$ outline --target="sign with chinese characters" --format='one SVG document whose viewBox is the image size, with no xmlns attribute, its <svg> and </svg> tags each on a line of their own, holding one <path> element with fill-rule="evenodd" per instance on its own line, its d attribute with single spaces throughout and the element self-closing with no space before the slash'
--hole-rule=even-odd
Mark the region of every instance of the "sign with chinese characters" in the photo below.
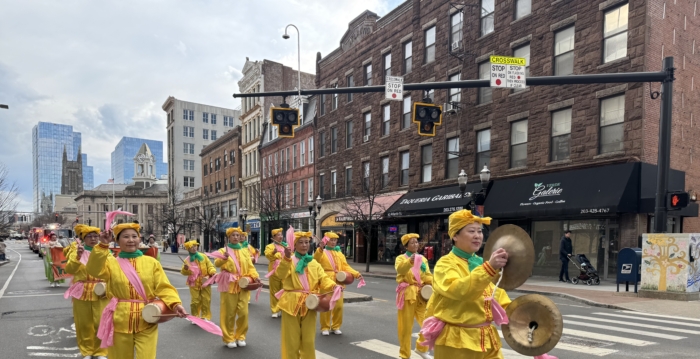
<svg viewBox="0 0 700 359">
<path fill-rule="evenodd" d="M 490 73 L 491 87 L 500 88 L 526 88 L 525 82 L 526 78 L 525 74 L 526 62 L 526 58 L 521 58 L 502 56 L 491 56 L 490 59 L 491 64 L 490 69 Z"/>
<path fill-rule="evenodd" d="M 385 87 L 385 98 L 391 100 L 403 101 L 403 77 L 399 76 L 386 76 Z"/>
</svg>

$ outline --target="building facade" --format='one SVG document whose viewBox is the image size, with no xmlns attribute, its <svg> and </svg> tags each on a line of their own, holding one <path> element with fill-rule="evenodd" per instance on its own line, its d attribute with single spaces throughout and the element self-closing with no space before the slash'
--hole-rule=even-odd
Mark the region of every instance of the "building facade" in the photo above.
<svg viewBox="0 0 700 359">
<path fill-rule="evenodd" d="M 62 159 L 62 166 L 61 189 L 60 195 L 75 195 L 78 193 L 83 191 L 83 184 L 84 182 L 83 177 L 82 158 L 80 147 L 75 160 L 70 160 L 67 156 L 66 148 L 64 147 Z"/>
<path fill-rule="evenodd" d="M 83 178 L 83 189 L 86 190 L 92 189 L 94 186 L 94 171 L 93 166 L 88 166 L 87 154 L 83 153 L 81 154 L 82 158 Z"/>
<path fill-rule="evenodd" d="M 157 179 L 167 179 L 168 169 L 168 164 L 163 161 L 163 142 L 155 140 L 127 137 L 122 137 L 111 154 L 111 176 L 115 183 L 128 184 L 134 176 L 134 158 L 141 148 L 143 144 L 147 144 L 155 159 L 155 175 Z"/>
<path fill-rule="evenodd" d="M 270 108 L 282 103 L 282 97 L 242 98 L 241 103 L 242 150 L 241 157 L 242 162 L 241 189 L 241 196 L 239 202 L 239 208 L 244 208 L 248 210 L 247 224 L 249 224 L 252 232 L 256 233 L 260 231 L 259 201 L 260 185 L 260 156 L 259 151 L 263 129 L 263 123 L 268 122 Z M 247 58 L 242 71 L 243 77 L 238 83 L 240 93 L 248 93 L 293 90 L 297 88 L 299 80 L 298 73 L 291 68 L 270 60 L 252 61 Z M 301 72 L 301 87 L 305 89 L 314 88 L 314 75 Z M 276 138 L 276 133 L 271 135 Z"/>
<path fill-rule="evenodd" d="M 405 92 L 403 102 L 384 100 L 384 94 L 365 94 L 326 96 L 319 108 L 317 132 L 317 174 L 330 171 L 331 167 L 345 161 L 364 170 L 352 172 L 353 178 L 337 178 L 339 186 L 360 190 L 365 177 L 386 179 L 385 192 L 407 189 L 408 193 L 391 204 L 380 226 L 375 260 L 390 262 L 401 250 L 395 239 L 407 232 L 421 233 L 426 254 L 433 263 L 452 247 L 446 232 L 447 214 L 467 204 L 457 187 L 457 174 L 464 169 L 471 181 L 468 191 L 480 191 L 479 174 L 487 165 L 493 180 L 482 211 L 495 219 L 492 229 L 502 224 L 518 224 L 531 234 L 538 257 L 535 274 L 557 274 L 559 241 L 565 230 L 573 230 L 574 252 L 586 255 L 602 274 L 615 273 L 617 252 L 624 247 L 638 247 L 640 235 L 650 230 L 653 213 L 660 99 L 650 99 L 649 90 L 659 90 L 659 84 L 627 83 L 528 87 L 521 90 L 481 88 Z M 676 76 L 673 115 L 671 190 L 697 190 L 700 174 L 691 162 L 698 145 L 692 140 L 698 130 L 692 118 L 700 109 L 693 81 L 699 67 L 693 39 L 699 34 L 698 24 L 687 18 L 693 13 L 693 2 L 670 3 L 656 0 L 617 0 L 576 2 L 540 0 L 481 0 L 479 8 L 453 6 L 447 1 L 408 0 L 381 18 L 368 10 L 352 21 L 338 48 L 317 63 L 317 87 L 381 85 L 385 75 L 404 76 L 404 84 L 490 78 L 489 55 L 502 55 L 526 58 L 526 76 L 659 71 L 663 56 L 675 56 Z M 411 119 L 412 104 L 425 98 L 444 106 L 443 120 L 434 137 L 420 137 Z M 669 231 L 698 231 L 697 203 L 685 210 L 669 213 Z M 338 207 L 326 202 L 321 214 L 322 220 L 338 214 Z M 331 186 L 329 177 L 317 178 L 317 189 Z"/>
<path fill-rule="evenodd" d="M 202 186 L 200 153 L 202 149 L 238 125 L 239 121 L 240 111 L 179 100 L 171 96 L 165 102 L 162 107 L 167 117 L 168 149 L 168 182 L 172 189 L 176 189 L 180 197 L 183 192 Z"/>
</svg>

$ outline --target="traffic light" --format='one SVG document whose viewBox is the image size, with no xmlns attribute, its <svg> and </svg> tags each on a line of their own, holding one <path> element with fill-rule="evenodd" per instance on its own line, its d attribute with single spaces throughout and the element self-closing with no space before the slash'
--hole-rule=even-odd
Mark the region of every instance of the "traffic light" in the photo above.
<svg viewBox="0 0 700 359">
<path fill-rule="evenodd" d="M 690 199 L 689 193 L 680 191 L 678 192 L 669 192 L 667 195 L 667 210 L 679 210 L 684 208 L 688 206 Z"/>
<path fill-rule="evenodd" d="M 56 212 L 55 217 L 56 221 L 58 221 L 59 214 L 57 213 Z"/>
<path fill-rule="evenodd" d="M 431 103 L 425 103 L 415 102 L 413 108 L 413 122 L 418 124 L 418 134 L 422 136 L 435 136 L 436 126 L 441 124 L 442 120 L 442 107 Z"/>
<path fill-rule="evenodd" d="M 281 107 L 275 107 L 271 108 L 271 114 L 270 116 L 272 124 L 273 125 L 278 127 L 278 133 L 279 137 L 294 138 L 294 128 L 299 126 L 299 110 L 294 108 L 284 107 L 284 103 Z"/>
</svg>

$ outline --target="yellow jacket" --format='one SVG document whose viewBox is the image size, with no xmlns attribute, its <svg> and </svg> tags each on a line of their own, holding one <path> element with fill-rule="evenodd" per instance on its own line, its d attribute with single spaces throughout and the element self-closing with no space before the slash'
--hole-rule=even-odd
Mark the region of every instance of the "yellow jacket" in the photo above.
<svg viewBox="0 0 700 359">
<path fill-rule="evenodd" d="M 285 253 L 281 252 L 274 253 L 276 247 L 274 242 L 269 244 L 265 247 L 264 254 L 266 258 L 267 258 L 269 263 L 268 266 L 268 272 L 272 271 L 274 264 L 275 260 L 282 260 L 284 254 Z"/>
<path fill-rule="evenodd" d="M 353 268 L 348 264 L 346 259 L 342 252 L 334 251 L 329 251 L 331 254 L 336 266 L 336 270 L 334 270 L 328 257 L 322 248 L 318 248 L 313 256 L 316 261 L 321 265 L 325 272 L 331 279 L 335 281 L 337 271 L 346 271 L 351 273 L 355 279 L 359 278 L 360 273 Z"/>
<path fill-rule="evenodd" d="M 428 304 L 428 316 L 434 316 L 447 324 L 436 341 L 436 345 L 443 345 L 455 348 L 467 349 L 479 352 L 485 352 L 492 348 L 497 350 L 501 348 L 501 343 L 498 332 L 493 324 L 480 328 L 464 328 L 454 324 L 471 326 L 491 322 L 493 318 L 490 301 L 485 300 L 491 296 L 495 285 L 491 282 L 497 273 L 487 262 L 470 272 L 467 261 L 450 252 L 441 258 L 434 269 L 435 275 L 433 286 L 434 292 Z M 506 292 L 499 288 L 494 299 L 505 309 L 511 301 Z"/>
<path fill-rule="evenodd" d="M 240 277 L 244 276 L 253 278 L 254 279 L 258 279 L 259 275 L 255 268 L 249 255 L 246 249 L 231 249 L 237 258 L 241 268 L 241 273 L 238 273 L 233 258 L 230 257 L 226 260 L 215 258 L 215 266 L 220 268 L 224 271 L 237 275 Z M 228 294 L 235 294 L 239 293 L 241 289 L 237 282 L 233 282 L 229 287 Z M 225 247 L 218 250 L 221 254 L 225 254 L 228 247 Z"/>
<path fill-rule="evenodd" d="M 65 247 L 63 249 L 63 253 L 66 258 L 68 258 L 70 252 L 76 250 L 77 248 L 77 242 L 73 242 L 69 245 L 71 246 Z"/>
<path fill-rule="evenodd" d="M 86 266 L 87 274 L 107 282 L 107 288 L 106 292 L 109 299 L 115 297 L 119 299 L 143 300 L 130 283 L 118 264 L 117 259 L 112 256 L 108 247 L 99 244 L 94 247 Z M 176 305 L 181 304 L 181 300 L 176 289 L 171 285 L 160 264 L 156 259 L 145 255 L 140 257 L 128 259 L 132 266 L 134 266 L 144 287 L 147 296 L 146 300 L 151 301 L 157 298 L 163 301 L 172 310 Z M 145 303 L 118 302 L 114 317 L 115 332 L 122 333 L 137 333 L 147 329 L 154 325 L 146 322 L 142 319 L 141 312 Z"/>
<path fill-rule="evenodd" d="M 86 301 L 96 301 L 100 299 L 94 292 L 94 287 L 96 283 L 91 282 L 103 281 L 98 278 L 88 275 L 85 265 L 81 262 L 77 255 L 76 245 L 72 245 L 66 248 L 74 248 L 68 251 L 64 250 L 64 252 L 68 252 L 67 256 L 68 260 L 65 268 L 66 272 L 73 275 L 73 282 L 83 282 L 83 293 L 79 300 Z"/>
<path fill-rule="evenodd" d="M 255 257 L 258 253 L 257 249 L 251 245 L 250 244 L 246 247 L 243 247 L 241 250 L 245 252 L 251 259 L 251 263 L 254 256 Z"/>
<path fill-rule="evenodd" d="M 396 280 L 397 283 L 407 283 L 410 285 L 405 289 L 404 296 L 404 300 L 416 300 L 418 296 L 418 292 L 420 289 L 411 270 L 413 266 L 410 261 L 410 258 L 403 254 L 397 257 L 395 261 L 395 268 L 397 273 Z M 427 260 L 424 256 L 421 256 L 422 261 L 426 266 L 426 271 L 420 274 L 422 285 L 433 284 L 433 276 L 430 270 L 429 264 Z"/>
<path fill-rule="evenodd" d="M 208 257 L 204 253 L 198 252 L 204 260 L 196 260 L 196 263 L 200 269 L 200 273 L 195 282 L 194 288 L 199 290 L 204 280 L 203 278 L 206 276 L 212 276 L 216 274 L 216 269 Z M 192 274 L 192 270 L 185 270 L 185 264 L 183 263 L 181 270 L 181 274 L 187 276 Z"/>
<path fill-rule="evenodd" d="M 306 298 L 309 294 L 294 291 L 300 291 L 304 289 L 295 270 L 295 266 L 291 258 L 283 258 L 274 276 L 282 281 L 282 288 L 286 291 L 279 300 L 278 305 L 281 310 L 293 316 L 305 316 L 308 310 L 305 303 Z M 335 281 L 329 278 L 319 263 L 314 260 L 308 263 L 305 271 L 309 285 L 310 292 L 318 294 L 332 292 L 336 285 Z"/>
</svg>

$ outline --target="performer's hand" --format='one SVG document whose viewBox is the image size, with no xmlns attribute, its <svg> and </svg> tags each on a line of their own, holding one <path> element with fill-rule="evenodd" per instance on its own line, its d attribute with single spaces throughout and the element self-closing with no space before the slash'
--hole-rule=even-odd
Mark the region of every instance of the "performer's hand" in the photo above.
<svg viewBox="0 0 700 359">
<path fill-rule="evenodd" d="M 99 238 L 99 242 L 105 245 L 109 245 L 112 241 L 113 236 L 111 230 L 106 230 L 108 231 L 102 231 L 100 234 Z"/>
<path fill-rule="evenodd" d="M 189 266 L 186 264 L 184 264 L 184 270 L 188 271 L 189 270 Z"/>
<path fill-rule="evenodd" d="M 410 257 L 410 263 L 413 264 L 414 264 L 415 260 L 415 254 L 412 254 Z"/>
<path fill-rule="evenodd" d="M 287 247 L 287 248 L 284 249 L 284 256 L 289 259 L 290 257 L 291 259 L 291 253 L 292 253 L 291 249 Z"/>
<path fill-rule="evenodd" d="M 77 257 L 80 259 L 84 251 L 84 246 L 81 244 L 80 243 L 77 247 Z"/>
<path fill-rule="evenodd" d="M 224 252 L 224 256 L 227 260 L 228 259 L 230 255 L 229 254 L 228 250 Z"/>
<path fill-rule="evenodd" d="M 500 248 L 495 251 L 492 254 L 488 262 L 494 269 L 500 269 L 504 267 L 507 263 L 508 257 L 508 255 L 504 248 Z"/>
<path fill-rule="evenodd" d="M 273 249 L 273 256 L 278 253 L 278 251 L 276 247 Z"/>
<path fill-rule="evenodd" d="M 183 318 L 185 318 L 188 314 L 185 309 L 182 305 L 178 304 L 174 309 L 178 317 Z"/>
</svg>

